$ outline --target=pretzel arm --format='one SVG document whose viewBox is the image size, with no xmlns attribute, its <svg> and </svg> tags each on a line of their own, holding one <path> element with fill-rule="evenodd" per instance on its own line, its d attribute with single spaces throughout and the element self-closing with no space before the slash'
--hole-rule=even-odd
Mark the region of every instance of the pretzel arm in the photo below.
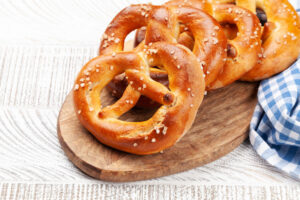
<svg viewBox="0 0 300 200">
<path fill-rule="evenodd" d="M 153 80 L 148 76 L 144 73 L 142 73 L 136 70 L 126 70 L 125 73 L 128 78 L 129 84 L 135 89 L 142 94 L 146 96 L 155 101 L 164 105 L 168 105 L 172 103 L 175 99 L 174 94 L 169 91 L 165 86 L 160 83 Z"/>
<path fill-rule="evenodd" d="M 121 98 L 119 99 L 113 104 L 102 109 L 98 114 L 99 118 L 117 118 L 119 117 L 133 108 L 139 99 L 141 94 L 132 88 L 134 87 L 128 86 L 125 90 Z"/>
</svg>

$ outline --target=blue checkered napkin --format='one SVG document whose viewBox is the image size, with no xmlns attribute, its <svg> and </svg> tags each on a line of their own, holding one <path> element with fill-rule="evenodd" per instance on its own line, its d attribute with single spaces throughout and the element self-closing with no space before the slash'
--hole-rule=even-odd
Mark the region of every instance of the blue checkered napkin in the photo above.
<svg viewBox="0 0 300 200">
<path fill-rule="evenodd" d="M 300 60 L 296 61 L 290 68 L 278 75 L 267 80 L 262 81 L 258 93 L 258 103 L 255 109 L 253 117 L 250 126 L 250 141 L 257 153 L 269 163 L 295 177 L 300 179 Z"/>
<path fill-rule="evenodd" d="M 300 179 L 300 58 L 291 67 L 276 76 L 261 82 L 258 93 L 258 103 L 255 109 L 250 125 L 250 141 L 257 153 L 270 164 L 284 171 L 294 177 Z M 291 2 L 295 8 L 300 8 L 300 0 L 292 0 Z M 300 9 L 297 9 L 298 13 Z"/>
</svg>

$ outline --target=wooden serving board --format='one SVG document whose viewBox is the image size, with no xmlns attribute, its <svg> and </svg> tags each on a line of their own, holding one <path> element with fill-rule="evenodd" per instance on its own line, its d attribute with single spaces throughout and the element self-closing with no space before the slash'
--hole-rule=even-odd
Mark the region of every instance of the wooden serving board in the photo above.
<svg viewBox="0 0 300 200">
<path fill-rule="evenodd" d="M 144 156 L 133 155 L 115 150 L 100 143 L 81 125 L 74 112 L 72 97 L 72 92 L 68 95 L 61 109 L 58 120 L 58 136 L 62 147 L 69 159 L 80 169 L 87 174 L 97 179 L 120 182 L 142 180 L 168 175 L 187 170 L 200 166 L 213 161 L 228 153 L 237 147 L 247 138 L 249 124 L 254 108 L 256 104 L 257 84 L 238 82 L 227 87 L 214 91 L 208 93 L 203 102 L 197 114 L 194 124 L 190 130 L 177 144 L 161 153 Z M 154 113 L 136 109 L 124 116 L 123 119 L 138 120 L 142 120 Z M 106 90 L 101 98 L 108 102 L 115 101 Z"/>
</svg>

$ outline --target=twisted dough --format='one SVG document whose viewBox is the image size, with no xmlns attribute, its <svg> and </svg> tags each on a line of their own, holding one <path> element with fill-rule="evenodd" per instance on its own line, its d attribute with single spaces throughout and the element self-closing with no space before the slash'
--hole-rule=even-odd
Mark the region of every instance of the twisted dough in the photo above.
<svg viewBox="0 0 300 200">
<path fill-rule="evenodd" d="M 219 75 L 214 83 L 210 84 L 209 89 L 216 89 L 228 85 L 241 78 L 241 77 L 255 66 L 259 57 L 258 56 L 261 52 L 261 29 L 258 18 L 253 14 L 247 10 L 233 5 L 223 5 L 213 4 L 213 15 L 220 23 L 225 22 L 232 24 L 236 24 L 238 31 L 237 36 L 233 39 L 228 39 L 228 43 L 229 49 L 227 61 L 222 71 Z"/>
<path fill-rule="evenodd" d="M 216 89 L 227 85 L 237 80 L 256 65 L 258 59 L 261 52 L 261 31 L 258 18 L 248 10 L 232 5 L 223 5 L 204 3 L 198 0 L 182 1 L 175 0 L 165 3 L 169 9 L 173 8 L 173 13 L 179 13 L 179 9 L 181 14 L 176 20 L 180 23 L 179 28 L 175 29 L 167 29 L 152 23 L 146 27 L 137 30 L 135 45 L 143 44 L 147 30 L 152 28 L 151 33 L 160 32 L 158 35 L 165 33 L 170 33 L 167 35 L 172 35 L 171 31 L 175 32 L 178 38 L 177 42 L 184 45 L 193 51 L 203 66 L 206 74 L 206 90 Z M 227 48 L 224 47 L 224 43 L 218 47 L 218 52 L 211 56 L 213 45 L 209 44 L 205 44 L 210 37 L 213 42 L 219 42 L 220 36 L 214 41 L 215 32 L 209 33 L 208 28 L 210 27 L 222 33 L 221 41 L 224 41 L 224 34 L 220 26 L 209 26 L 203 21 L 206 17 L 202 17 L 203 20 L 198 20 L 194 16 L 201 16 L 203 12 L 196 9 L 205 9 L 209 12 L 220 22 L 236 24 L 239 31 L 236 37 L 229 38 Z M 109 86 L 115 96 L 120 97 L 124 88 L 128 83 L 122 76 L 114 80 Z M 167 76 L 163 76 L 163 72 L 156 70 L 151 69 L 151 77 L 160 82 L 166 82 Z M 143 97 L 136 106 L 143 107 L 153 107 L 157 105 Z M 158 40 L 148 36 L 148 42 Z M 156 15 L 162 19 L 167 16 L 161 16 L 163 12 Z M 193 32 L 192 25 L 199 29 Z M 213 66 L 223 66 L 222 71 L 218 68 Z M 159 40 L 168 40 L 171 38 L 159 38 Z M 214 71 L 206 68 L 206 66 L 211 67 Z M 225 55 L 226 51 L 228 55 L 227 60 Z M 187 7 L 192 5 L 196 8 Z M 208 18 L 206 21 L 212 19 Z M 187 18 L 184 20 L 181 18 Z"/>
<path fill-rule="evenodd" d="M 286 69 L 296 60 L 300 53 L 300 19 L 297 13 L 290 3 L 286 0 L 237 0 L 236 3 L 238 5 L 249 9 L 256 14 L 256 9 L 258 8 L 264 11 L 268 21 L 264 24 L 262 38 L 262 53 L 259 55 L 260 59 L 254 68 L 246 74 L 241 78 L 242 80 L 251 81 L 261 80 L 272 76 Z"/>
<path fill-rule="evenodd" d="M 105 37 L 101 44 L 99 54 L 103 55 L 113 51 L 121 51 L 123 48 L 124 39 L 130 32 L 143 26 L 147 28 L 144 36 L 145 42 L 140 44 L 139 50 L 144 44 L 148 45 L 154 42 L 161 41 L 175 43 L 179 40 L 183 40 L 180 36 L 180 28 L 182 24 L 185 24 L 185 30 L 188 30 L 194 39 L 192 50 L 200 62 L 205 74 L 206 85 L 208 85 L 215 81 L 226 61 L 226 51 L 227 39 L 218 22 L 204 12 L 191 7 L 179 6 L 151 6 L 147 5 L 147 14 L 141 12 L 142 8 L 146 8 L 146 5 L 135 5 L 127 8 L 120 12 L 111 23 L 105 33 L 105 36 L 109 36 L 114 33 L 113 38 L 117 38 L 121 41 L 115 44 L 114 40 L 109 40 L 108 37 Z M 126 27 L 122 25 L 126 23 Z"/>
<path fill-rule="evenodd" d="M 233 5 L 229 5 L 218 4 L 210 1 L 194 0 L 181 1 L 179 0 L 172 0 L 166 3 L 168 7 L 172 6 L 183 7 L 192 6 L 198 9 L 203 9 L 210 14 L 220 23 L 228 23 L 237 25 L 238 31 L 237 36 L 233 38 L 228 38 L 228 56 L 225 65 L 214 81 L 206 81 L 207 90 L 215 89 L 226 86 L 239 79 L 246 73 L 252 69 L 257 63 L 261 54 L 261 27 L 258 18 L 253 13 L 246 9 Z M 186 31 L 181 31 L 179 42 L 189 48 L 193 48 L 193 39 L 192 34 L 188 34 Z M 142 41 L 143 37 L 143 30 L 139 30 L 136 35 L 137 37 L 135 43 Z"/>
<path fill-rule="evenodd" d="M 252 69 L 241 77 L 241 80 L 250 81 L 256 81 L 268 78 L 286 69 L 296 60 L 300 53 L 300 19 L 297 13 L 288 0 L 211 0 L 207 1 L 193 0 L 184 1 L 172 0 L 169 2 L 172 4 L 191 5 L 196 8 L 203 9 L 214 16 L 215 12 L 213 7 L 218 4 L 235 3 L 237 6 L 248 9 L 254 13 L 261 15 L 262 13 L 264 18 L 262 21 L 263 29 L 261 37 L 262 43 L 261 47 L 262 52 L 259 53 L 257 62 Z M 230 34 L 234 30 L 225 28 L 224 31 Z"/>
<path fill-rule="evenodd" d="M 167 29 L 176 29 L 177 25 L 174 15 L 167 9 L 160 7 L 151 8 L 147 5 L 134 5 L 124 9 L 118 14 L 106 30 L 100 46 L 100 55 L 87 63 L 80 72 L 76 80 L 74 88 L 74 96 L 75 110 L 80 121 L 99 141 L 116 149 L 136 154 L 150 154 L 158 152 L 173 145 L 185 134 L 192 124 L 203 98 L 205 85 L 203 71 L 194 54 L 189 49 L 171 42 L 176 41 L 176 33 Z M 162 105 L 151 118 L 142 122 L 128 122 L 117 119 L 135 106 L 141 95 L 145 96 Z M 103 88 L 117 75 L 124 73 L 129 83 L 122 96 L 112 105 L 102 108 L 100 94 Z M 128 33 L 135 29 L 146 25 L 153 26 L 160 26 L 160 30 L 147 29 L 145 42 L 130 52 L 123 52 L 124 41 Z M 168 76 L 169 84 L 168 88 L 150 78 L 150 66 L 160 66 Z M 164 14 L 156 16 L 157 12 Z M 168 42 L 156 42 L 162 40 Z"/>
<path fill-rule="evenodd" d="M 98 56 L 87 63 L 80 72 L 75 82 L 73 97 L 78 118 L 83 126 L 89 130 L 96 138 L 104 144 L 120 150 L 140 155 L 156 153 L 171 146 L 179 140 L 187 131 L 191 127 L 203 98 L 205 85 L 202 71 L 199 63 L 191 51 L 179 45 L 174 45 L 169 43 L 157 42 L 150 47 L 146 47 L 144 52 L 121 52 L 110 55 Z M 151 118 L 146 121 L 140 122 L 130 122 L 122 121 L 117 118 L 132 108 L 136 104 L 135 98 L 121 98 L 113 105 L 103 108 L 101 106 L 100 94 L 103 88 L 118 74 L 124 72 L 131 83 L 126 90 L 130 95 L 139 96 L 142 94 L 162 105 Z M 149 66 L 158 65 L 163 66 L 169 76 L 169 89 L 161 84 L 150 79 L 149 74 Z M 155 50 L 155 53 L 151 54 L 145 53 Z M 180 69 L 176 68 L 179 63 L 182 67 Z"/>
</svg>

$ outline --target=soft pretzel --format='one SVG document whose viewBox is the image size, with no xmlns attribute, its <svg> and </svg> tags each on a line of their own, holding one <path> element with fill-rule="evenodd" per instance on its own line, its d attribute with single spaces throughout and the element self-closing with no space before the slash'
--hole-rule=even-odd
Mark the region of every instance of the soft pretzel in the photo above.
<svg viewBox="0 0 300 200">
<path fill-rule="evenodd" d="M 227 85 L 237 80 L 254 67 L 257 61 L 261 51 L 261 43 L 260 39 L 261 35 L 261 30 L 258 18 L 253 14 L 246 9 L 241 8 L 233 5 L 220 5 L 213 2 L 212 1 L 190 0 L 181 1 L 177 0 L 171 0 L 165 4 L 170 5 L 185 6 L 190 5 L 199 9 L 203 9 L 212 15 L 218 22 L 223 23 L 235 24 L 238 29 L 238 33 L 236 37 L 228 39 L 228 54 L 227 61 L 224 67 L 222 72 L 218 75 L 217 79 L 212 83 L 207 83 L 207 90 L 216 89 Z"/>
<path fill-rule="evenodd" d="M 230 35 L 236 27 L 224 29 L 228 31 L 228 47 L 224 49 L 229 56 L 222 72 L 217 76 L 217 81 L 211 82 L 206 82 L 207 90 L 215 89 L 229 84 L 237 80 L 253 67 L 256 63 L 261 51 L 260 47 L 261 43 L 260 39 L 261 33 L 259 22 L 256 16 L 245 9 L 232 5 L 213 5 L 197 0 L 183 1 L 174 0 L 166 3 L 168 7 L 175 6 L 181 8 L 192 5 L 198 9 L 205 9 L 217 18 L 220 22 L 236 24 L 240 33 L 234 37 Z M 194 45 L 194 37 L 189 32 L 189 30 L 181 25 L 180 28 L 179 42 L 191 49 Z M 122 93 L 122 87 L 118 88 L 116 86 L 126 85 L 127 84 L 126 80 L 121 83 L 116 80 L 110 85 L 115 96 L 120 96 Z M 145 39 L 145 33 L 146 29 L 145 27 L 138 30 L 136 35 L 135 46 Z M 154 107 L 153 102 L 146 98 L 142 98 L 136 106 L 143 107 Z M 156 77 L 158 82 L 165 82 L 165 76 L 156 76 L 157 70 L 151 71 L 151 76 Z M 230 27 L 228 24 L 225 25 Z"/>
<path fill-rule="evenodd" d="M 258 18 L 252 13 L 246 9 L 241 8 L 234 5 L 220 5 L 213 2 L 207 3 L 206 1 L 196 0 L 178 1 L 180 0 L 173 0 L 165 4 L 169 6 L 172 5 L 176 5 L 182 7 L 191 5 L 199 9 L 204 9 L 217 19 L 218 22 L 223 23 L 235 24 L 238 29 L 238 33 L 236 37 L 228 39 L 228 56 L 227 61 L 222 71 L 214 82 L 207 82 L 207 90 L 216 89 L 227 85 L 241 78 L 241 77 L 255 66 L 261 54 L 261 30 Z M 137 32 L 138 37 L 136 43 L 138 43 L 142 38 L 142 33 Z M 186 37 L 185 41 L 186 40 L 190 40 L 188 42 L 189 45 L 191 38 Z M 184 45 L 184 40 L 180 42 Z"/>
<path fill-rule="evenodd" d="M 205 86 L 203 75 L 200 65 L 193 53 L 189 50 L 180 45 L 161 42 L 156 42 L 149 47 L 145 47 L 145 51 L 135 52 L 115 52 L 97 57 L 88 62 L 81 70 L 75 82 L 73 96 L 77 116 L 81 123 L 86 128 L 102 143 L 117 149 L 128 152 L 141 155 L 159 152 L 171 146 L 179 140 L 187 131 L 191 127 L 203 98 Z M 122 121 L 118 119 L 122 114 L 130 110 L 135 104 L 137 100 L 142 94 L 162 105 L 149 120 L 141 122 L 130 122 Z M 119 99 L 115 104 L 104 108 L 101 105 L 100 94 L 103 88 L 117 75 L 124 72 L 130 84 L 125 91 L 128 95 Z M 163 67 L 169 75 L 169 89 L 163 85 L 152 80 L 149 76 L 149 68 L 154 65 Z M 154 53 L 147 54 L 149 51 Z M 180 69 L 176 66 L 181 65 Z"/>
<path fill-rule="evenodd" d="M 256 16 L 246 9 L 241 8 L 233 5 L 213 4 L 213 15 L 220 23 L 224 22 L 232 24 L 236 24 L 238 31 L 237 36 L 233 39 L 228 39 L 228 56 L 227 61 L 222 72 L 218 76 L 216 81 L 209 86 L 210 89 L 216 89 L 227 85 L 239 79 L 256 65 L 258 59 L 261 52 L 261 29 L 259 21 Z"/>
<path fill-rule="evenodd" d="M 183 34 L 179 35 L 179 31 L 183 24 L 188 25 L 184 28 L 196 39 L 193 39 L 191 48 L 197 57 L 200 64 L 206 74 L 205 79 L 206 83 L 208 84 L 214 81 L 222 69 L 226 59 L 226 52 L 223 50 L 226 48 L 227 40 L 225 35 L 217 21 L 215 20 L 207 14 L 194 8 L 181 6 L 163 7 L 165 6 L 136 5 L 127 8 L 120 12 L 111 23 L 106 31 L 100 47 L 100 56 L 115 51 L 122 51 L 124 40 L 128 33 L 136 29 L 144 26 L 146 38 L 134 51 L 141 50 L 144 45 L 150 45 L 155 41 L 179 42 Z M 115 96 L 121 96 L 122 91 L 116 89 L 116 85 L 120 85 L 117 78 L 109 85 Z M 165 72 L 151 68 L 151 76 L 153 77 L 164 78 L 159 81 L 166 79 L 167 75 L 163 75 Z M 139 101 L 138 105 L 144 107 L 151 107 L 155 105 L 152 101 L 144 102 L 144 98 Z M 129 25 L 124 28 L 120 25 L 129 23 Z M 140 11 L 142 7 L 146 11 L 140 12 Z M 129 84 L 126 80 L 121 83 Z M 182 66 L 178 65 L 179 69 Z M 115 41 L 117 37 L 117 44 Z M 156 73 L 159 73 L 159 77 Z"/>
<path fill-rule="evenodd" d="M 259 58 L 255 66 L 240 79 L 250 81 L 262 80 L 282 71 L 291 65 L 296 60 L 300 53 L 300 19 L 295 10 L 287 0 L 211 0 L 209 1 L 212 5 L 220 3 L 234 3 L 238 6 L 248 9 L 257 15 L 260 19 L 261 23 L 263 26 L 263 33 L 261 37 L 262 41 L 262 52 L 258 54 Z M 205 6 L 202 6 L 203 2 L 198 0 L 190 0 L 186 1 L 171 0 L 172 5 L 180 2 L 183 5 L 190 4 L 200 9 L 204 9 L 213 15 L 216 12 L 211 12 L 211 8 L 209 7 L 209 3 L 205 2 Z M 233 28 L 224 27 L 225 34 L 230 36 L 236 34 L 236 30 Z"/>
<path fill-rule="evenodd" d="M 264 25 L 262 38 L 262 53 L 259 55 L 260 59 L 254 68 L 242 77 L 242 80 L 252 81 L 261 80 L 269 77 L 282 71 L 287 68 L 296 60 L 300 53 L 300 20 L 297 13 L 288 0 L 226 0 L 226 2 L 235 3 L 239 6 L 247 8 L 256 14 L 256 9 L 259 14 L 263 16 L 262 23 Z M 262 10 L 266 13 L 262 15 Z"/>
<path fill-rule="evenodd" d="M 112 50 L 115 51 L 119 51 L 123 49 L 124 40 L 128 33 L 143 26 L 147 28 L 147 33 L 145 43 L 147 45 L 157 41 L 176 42 L 180 40 L 179 31 L 182 24 L 186 24 L 185 29 L 189 31 L 194 38 L 193 53 L 195 54 L 202 66 L 205 74 L 205 80 L 207 85 L 215 81 L 226 61 L 226 53 L 224 50 L 227 44 L 227 39 L 218 22 L 204 12 L 191 7 L 179 6 L 148 6 L 147 13 L 139 12 L 144 5 L 135 5 L 127 8 L 120 12 L 111 23 L 105 33 L 105 37 L 100 46 L 100 56 Z M 118 43 L 113 42 L 115 38 L 119 38 Z M 120 24 L 129 24 L 125 28 Z M 113 34 L 113 40 L 108 38 Z"/>
<path fill-rule="evenodd" d="M 255 66 L 261 54 L 261 30 L 258 18 L 253 14 L 246 9 L 241 8 L 233 5 L 219 5 L 212 2 L 210 3 L 205 2 L 198 0 L 189 0 L 185 1 L 173 0 L 165 4 L 169 6 L 172 5 L 176 5 L 182 7 L 186 6 L 191 5 L 199 9 L 204 9 L 211 14 L 221 23 L 237 24 L 236 25 L 238 29 L 238 34 L 233 34 L 234 38 L 230 35 L 230 31 L 228 31 L 228 56 L 227 61 L 222 71 L 217 78 L 217 80 L 212 83 L 207 83 L 207 90 L 216 89 L 227 85 L 241 78 L 241 77 Z M 137 32 L 136 44 L 143 39 L 142 32 Z M 181 44 L 188 40 L 187 45 L 189 48 L 192 40 L 188 35 L 185 40 L 181 41 Z M 231 28 L 231 30 L 236 30 L 235 28 Z"/>
<path fill-rule="evenodd" d="M 212 4 L 219 3 L 234 3 L 238 6 L 249 9 L 259 17 L 262 25 L 263 25 L 263 32 L 261 37 L 262 43 L 262 51 L 259 55 L 259 58 L 256 65 L 251 70 L 241 77 L 241 80 L 252 81 L 262 80 L 280 72 L 287 68 L 296 60 L 300 53 L 300 19 L 292 5 L 286 0 L 211 0 Z M 231 28 L 225 27 L 224 30 L 226 35 L 234 35 L 236 31 Z M 199 3 L 192 2 L 194 6 L 199 6 Z"/>
</svg>

